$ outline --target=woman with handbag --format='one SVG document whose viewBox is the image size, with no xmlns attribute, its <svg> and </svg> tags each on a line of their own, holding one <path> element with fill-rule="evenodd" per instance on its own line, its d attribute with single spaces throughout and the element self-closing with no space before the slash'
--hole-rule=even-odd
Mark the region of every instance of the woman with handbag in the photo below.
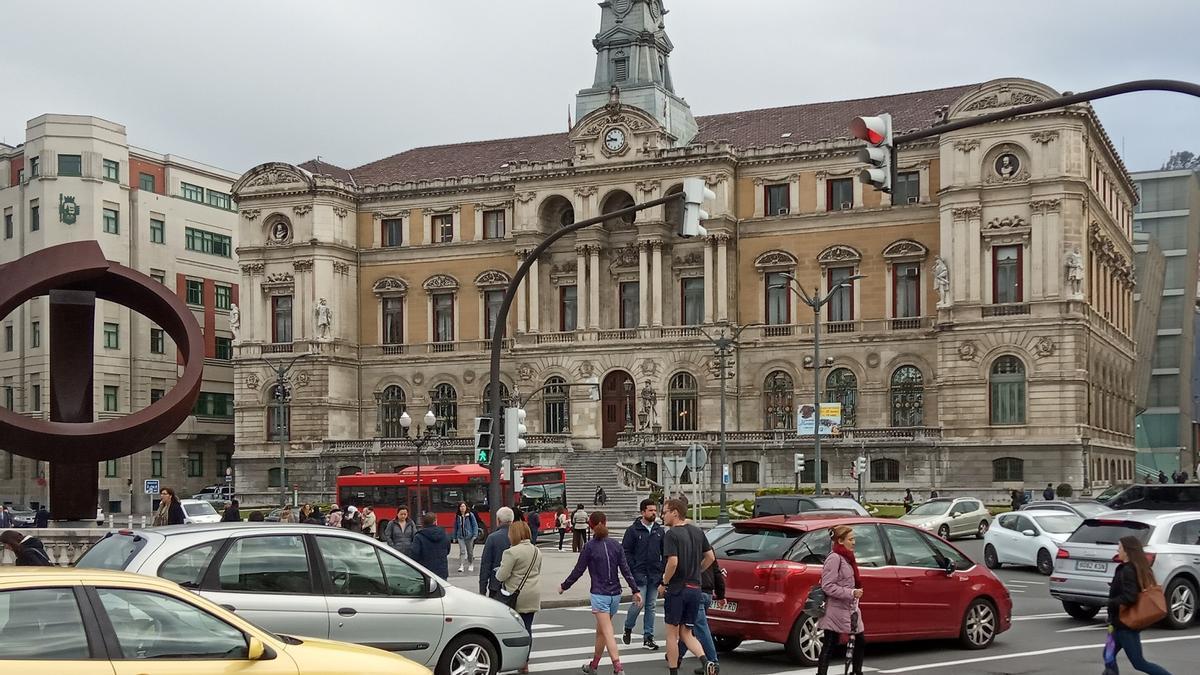
<svg viewBox="0 0 1200 675">
<path fill-rule="evenodd" d="M 1165 598 L 1155 579 L 1151 566 L 1140 540 L 1132 536 L 1124 536 L 1119 541 L 1117 556 L 1120 561 L 1110 585 L 1108 612 L 1111 645 L 1107 643 L 1104 653 L 1105 666 L 1104 675 L 1117 675 L 1118 671 L 1116 660 L 1117 652 L 1124 650 L 1132 666 L 1138 671 L 1152 675 L 1170 675 L 1169 671 L 1144 659 L 1140 632 L 1163 618 L 1166 614 Z"/>
<path fill-rule="evenodd" d="M 511 524 L 508 529 L 509 547 L 502 554 L 500 566 L 495 574 L 496 578 L 502 585 L 500 600 L 514 609 L 521 617 L 531 635 L 535 613 L 541 609 L 540 586 L 541 559 L 540 552 L 531 542 L 531 531 L 527 523 L 518 521 Z"/>
<path fill-rule="evenodd" d="M 861 675 L 863 666 L 864 627 L 859 608 L 859 600 L 863 594 L 862 582 L 854 552 L 856 539 L 852 527 L 842 525 L 833 528 L 833 551 L 826 557 L 822 570 L 820 585 L 825 595 L 825 612 L 818 622 L 818 628 L 824 631 L 822 646 L 818 662 L 817 675 L 826 675 L 833 648 L 842 635 L 848 635 L 848 656 L 852 658 L 854 675 Z"/>
</svg>

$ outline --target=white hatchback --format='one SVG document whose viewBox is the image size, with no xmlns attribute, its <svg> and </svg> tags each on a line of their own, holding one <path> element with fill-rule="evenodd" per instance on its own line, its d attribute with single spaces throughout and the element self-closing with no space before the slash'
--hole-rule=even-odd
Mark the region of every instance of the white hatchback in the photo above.
<svg viewBox="0 0 1200 675">
<path fill-rule="evenodd" d="M 208 501 L 193 499 L 184 499 L 180 501 L 185 515 L 185 524 L 218 523 L 221 521 L 221 516 Z"/>
<path fill-rule="evenodd" d="M 1030 510 L 1002 514 L 985 534 L 984 561 L 988 568 L 997 569 L 1004 564 L 1035 566 L 1043 575 L 1050 575 L 1053 571 L 1059 545 L 1064 542 L 1079 526 L 1084 519 L 1074 514 L 1048 510 L 1042 511 Z"/>
</svg>

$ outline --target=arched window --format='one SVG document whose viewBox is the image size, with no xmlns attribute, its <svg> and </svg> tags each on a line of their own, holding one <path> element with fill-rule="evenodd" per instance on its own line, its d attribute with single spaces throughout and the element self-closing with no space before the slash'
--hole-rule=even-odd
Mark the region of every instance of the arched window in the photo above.
<svg viewBox="0 0 1200 675">
<path fill-rule="evenodd" d="M 873 459 L 870 464 L 870 479 L 872 483 L 895 483 L 899 482 L 899 474 L 900 464 L 898 460 L 889 458 Z"/>
<path fill-rule="evenodd" d="M 993 482 L 1018 482 L 1024 480 L 1023 464 L 1023 460 L 1019 458 L 1009 457 L 1001 457 L 993 460 Z"/>
<path fill-rule="evenodd" d="M 772 372 L 765 378 L 763 388 L 763 401 L 764 429 L 793 429 L 795 425 L 794 392 L 794 383 L 790 374 L 778 370 Z"/>
<path fill-rule="evenodd" d="M 560 195 L 553 195 L 545 200 L 539 208 L 539 220 L 544 231 L 552 231 L 574 223 L 575 217 L 572 203 Z"/>
<path fill-rule="evenodd" d="M 570 406 L 566 384 L 564 378 L 557 376 L 552 376 L 546 380 L 543 395 L 544 406 L 543 415 L 544 433 L 559 434 L 569 433 L 570 419 Z"/>
<path fill-rule="evenodd" d="M 994 425 L 1005 425 L 1024 424 L 1026 420 L 1026 384 L 1024 364 L 1018 358 L 1009 355 L 1000 357 L 992 364 L 989 381 L 990 389 L 990 423 Z"/>
<path fill-rule="evenodd" d="M 759 481 L 759 472 L 760 466 L 758 462 L 746 460 L 742 461 L 734 462 L 732 466 L 732 482 L 743 484 L 757 484 Z"/>
<path fill-rule="evenodd" d="M 697 402 L 698 388 L 696 380 L 691 374 L 684 372 L 678 372 L 670 378 L 668 390 L 668 408 L 670 416 L 670 422 L 669 427 L 671 431 L 694 431 L 698 428 L 697 411 Z"/>
<path fill-rule="evenodd" d="M 490 393 L 490 385 L 485 383 L 482 394 L 483 409 L 481 415 L 489 415 L 492 408 Z M 499 382 L 501 407 L 504 408 L 510 404 L 510 392 L 505 382 Z M 435 409 L 435 415 L 441 416 Z"/>
<path fill-rule="evenodd" d="M 407 435 L 400 423 L 400 418 L 407 408 L 405 392 L 399 385 L 389 385 L 378 395 L 378 418 L 379 436 L 386 438 L 399 438 Z"/>
<path fill-rule="evenodd" d="M 606 195 L 601 206 L 601 213 L 608 213 L 628 208 L 634 206 L 635 202 L 632 196 L 621 190 L 617 190 Z M 632 225 L 635 219 L 635 214 L 628 214 L 619 218 L 605 221 L 605 226 L 610 228 L 621 227 L 626 227 Z"/>
<path fill-rule="evenodd" d="M 276 467 L 268 469 L 268 488 L 281 488 L 280 475 L 281 471 L 279 467 Z M 289 474 L 285 471 L 284 473 L 285 481 Z"/>
<path fill-rule="evenodd" d="M 267 435 L 269 440 L 276 441 L 283 441 L 290 440 L 290 391 L 286 385 L 275 384 L 271 387 L 269 399 L 267 403 Z"/>
<path fill-rule="evenodd" d="M 896 427 L 918 427 L 923 426 L 923 377 L 921 371 L 914 366 L 908 365 L 897 368 L 893 373 L 890 381 L 889 394 L 891 409 L 891 426 Z"/>
<path fill-rule="evenodd" d="M 857 379 L 855 374 L 847 368 L 837 368 L 829 374 L 826 384 L 825 401 L 842 403 L 842 427 L 854 427 L 854 423 L 857 404 Z"/>
<path fill-rule="evenodd" d="M 363 471 L 362 467 L 357 466 L 353 465 L 347 465 L 339 468 L 338 476 L 354 475 Z"/>
<path fill-rule="evenodd" d="M 445 436 L 457 430 L 458 410 L 457 393 L 453 386 L 448 383 L 438 384 L 431 393 L 430 400 L 431 404 L 430 408 L 437 419 L 436 427 L 439 434 Z"/>
</svg>

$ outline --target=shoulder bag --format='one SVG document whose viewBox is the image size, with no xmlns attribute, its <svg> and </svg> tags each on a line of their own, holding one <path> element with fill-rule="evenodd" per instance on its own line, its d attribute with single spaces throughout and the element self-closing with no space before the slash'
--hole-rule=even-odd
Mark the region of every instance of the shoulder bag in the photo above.
<svg viewBox="0 0 1200 675">
<path fill-rule="evenodd" d="M 1122 624 L 1133 630 L 1138 631 L 1151 626 L 1164 618 L 1167 613 L 1167 606 L 1164 593 L 1161 587 L 1156 584 L 1141 591 L 1136 602 L 1131 605 L 1121 607 L 1119 613 L 1119 619 Z"/>
<path fill-rule="evenodd" d="M 519 596 L 525 584 L 532 572 L 533 567 L 539 558 L 540 553 L 536 547 L 534 547 L 534 555 L 521 582 L 515 591 L 510 593 L 501 588 L 499 595 L 498 600 L 515 611 Z"/>
</svg>

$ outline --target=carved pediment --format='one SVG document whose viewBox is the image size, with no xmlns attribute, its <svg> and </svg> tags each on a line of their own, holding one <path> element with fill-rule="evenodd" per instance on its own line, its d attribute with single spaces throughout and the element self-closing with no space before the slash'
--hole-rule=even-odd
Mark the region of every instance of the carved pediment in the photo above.
<svg viewBox="0 0 1200 675">
<path fill-rule="evenodd" d="M 1036 81 L 1018 78 L 1003 78 L 982 84 L 975 90 L 964 95 L 949 108 L 948 119 L 973 114 L 981 114 L 1007 108 L 1042 102 L 1058 96 L 1058 92 Z"/>
<path fill-rule="evenodd" d="M 477 287 L 506 287 L 510 283 L 510 279 L 509 275 L 502 271 L 496 270 L 488 270 L 481 273 L 476 277 L 474 282 Z"/>
<path fill-rule="evenodd" d="M 375 282 L 372 287 L 375 294 L 403 294 L 408 292 L 408 285 L 401 279 L 394 277 L 384 277 Z"/>
<path fill-rule="evenodd" d="M 820 265 L 832 265 L 848 263 L 856 263 L 862 260 L 862 255 L 858 250 L 846 245 L 834 245 L 827 248 L 819 254 L 817 259 Z"/>
<path fill-rule="evenodd" d="M 244 174 L 234 185 L 232 191 L 236 195 L 245 188 L 262 188 L 279 186 L 288 189 L 304 188 L 311 187 L 311 176 L 306 171 L 290 164 L 279 162 L 270 162 L 254 167 Z"/>
<path fill-rule="evenodd" d="M 459 283 L 453 276 L 442 274 L 429 277 L 423 284 L 423 288 L 430 291 L 445 290 L 455 290 L 459 288 Z"/>
<path fill-rule="evenodd" d="M 755 259 L 754 264 L 757 268 L 776 267 L 794 267 L 797 263 L 797 259 L 791 254 L 785 251 L 779 250 L 772 250 L 763 253 Z"/>
<path fill-rule="evenodd" d="M 913 240 L 903 239 L 891 244 L 883 250 L 884 259 L 913 258 L 925 258 L 928 254 L 928 249 L 920 243 Z"/>
</svg>

